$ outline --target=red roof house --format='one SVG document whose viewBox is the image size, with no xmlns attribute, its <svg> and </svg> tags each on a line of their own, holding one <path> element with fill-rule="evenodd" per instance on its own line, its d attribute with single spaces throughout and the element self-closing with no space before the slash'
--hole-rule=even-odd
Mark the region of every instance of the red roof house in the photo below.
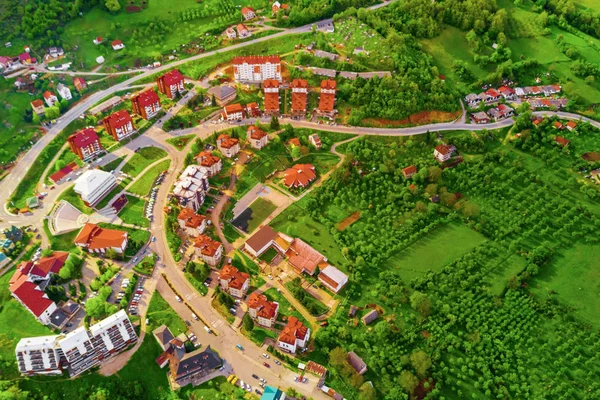
<svg viewBox="0 0 600 400">
<path fill-rule="evenodd" d="M 284 176 L 284 183 L 288 188 L 305 187 L 309 185 L 313 181 L 316 179 L 316 175 L 315 168 L 312 164 L 297 164 L 292 167 L 286 170 Z"/>
<path fill-rule="evenodd" d="M 168 97 L 172 99 L 178 94 L 182 94 L 185 89 L 184 82 L 184 78 L 178 69 L 174 69 L 157 78 L 157 83 L 159 92 L 163 93 Z"/>
<path fill-rule="evenodd" d="M 72 151 L 82 160 L 86 160 L 100 153 L 103 149 L 98 136 L 95 130 L 91 128 L 86 128 L 72 135 L 68 138 L 68 142 Z"/>
</svg>

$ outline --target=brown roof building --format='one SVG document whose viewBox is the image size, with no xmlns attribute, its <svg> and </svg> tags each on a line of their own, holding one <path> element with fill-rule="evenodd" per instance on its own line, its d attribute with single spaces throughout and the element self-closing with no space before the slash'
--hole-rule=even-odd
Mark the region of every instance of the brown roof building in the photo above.
<svg viewBox="0 0 600 400">
<path fill-rule="evenodd" d="M 206 150 L 198 154 L 196 159 L 200 166 L 205 167 L 208 171 L 208 176 L 213 177 L 221 171 L 222 167 L 222 161 L 218 156 L 214 155 L 210 151 Z"/>
<path fill-rule="evenodd" d="M 257 320 L 258 324 L 267 327 L 272 327 L 275 323 L 276 318 L 278 313 L 279 305 L 278 303 L 269 301 L 266 296 L 255 291 L 248 298 L 247 302 L 249 314 L 253 319 Z"/>
<path fill-rule="evenodd" d="M 273 241 L 278 237 L 277 232 L 273 228 L 268 225 L 266 225 L 261 228 L 252 236 L 248 239 L 245 243 L 244 249 L 255 257 L 258 257 L 264 253 L 273 243 Z"/>
<path fill-rule="evenodd" d="M 405 178 L 408 179 L 412 177 L 417 171 L 417 169 L 414 165 L 410 165 L 412 166 L 407 167 L 402 170 L 402 172 Z"/>
<path fill-rule="evenodd" d="M 115 140 L 119 141 L 129 136 L 135 132 L 135 130 L 132 119 L 127 110 L 120 110 L 108 116 L 103 119 L 103 125 L 106 130 Z"/>
<path fill-rule="evenodd" d="M 213 240 L 209 237 L 205 235 L 199 235 L 196 239 L 194 244 L 196 256 L 200 257 L 209 265 L 213 266 L 217 265 L 220 261 L 222 257 L 222 253 L 223 247 L 221 243 L 217 241 Z"/>
<path fill-rule="evenodd" d="M 240 298 L 244 297 L 249 287 L 250 279 L 250 275 L 244 272 L 240 272 L 237 268 L 231 265 L 227 265 L 222 268 L 219 277 L 219 283 L 221 288 L 232 296 Z"/>
<path fill-rule="evenodd" d="M 68 137 L 68 142 L 71 149 L 81 160 L 86 160 L 95 156 L 100 153 L 103 149 L 98 136 L 95 130 L 91 128 L 86 128 Z"/>
<path fill-rule="evenodd" d="M 293 266 L 298 273 L 306 273 L 310 275 L 314 274 L 317 268 L 324 268 L 328 265 L 324 256 L 305 242 L 300 239 L 296 238 L 291 243 L 287 249 L 285 254 L 288 259 L 289 264 Z"/>
<path fill-rule="evenodd" d="M 306 80 L 300 79 L 294 79 L 291 84 L 292 92 L 292 98 L 291 111 L 292 115 L 301 115 L 306 113 L 307 107 L 308 83 Z"/>
<path fill-rule="evenodd" d="M 354 352 L 352 351 L 348 353 L 347 358 L 348 363 L 351 365 L 358 374 L 363 375 L 367 370 L 367 366 L 365 362 Z"/>
<path fill-rule="evenodd" d="M 322 80 L 320 87 L 320 96 L 318 110 L 319 113 L 325 115 L 330 115 L 334 113 L 335 100 L 336 88 L 337 85 L 335 80 L 330 79 L 328 80 Z"/>
<path fill-rule="evenodd" d="M 570 142 L 571 141 L 561 136 L 557 136 L 555 140 L 560 146 L 564 147 L 568 145 L 569 145 Z"/>
<path fill-rule="evenodd" d="M 247 133 L 247 137 L 251 145 L 251 147 L 259 150 L 265 147 L 268 143 L 268 137 L 267 133 L 253 125 L 248 127 Z"/>
<path fill-rule="evenodd" d="M 185 90 L 184 82 L 184 78 L 178 69 L 174 69 L 157 78 L 158 91 L 162 93 L 172 99 L 178 94 L 182 94 Z"/>
<path fill-rule="evenodd" d="M 315 168 L 312 164 L 297 164 L 292 167 L 286 170 L 284 176 L 284 183 L 288 188 L 292 188 L 301 187 L 303 188 L 307 186 L 316 179 L 316 175 Z"/>
<path fill-rule="evenodd" d="M 85 248 L 92 253 L 105 253 L 109 250 L 113 250 L 121 255 L 125 251 L 128 241 L 128 233 L 124 231 L 102 228 L 95 224 L 87 223 L 83 227 L 73 242 L 78 246 Z"/>
<path fill-rule="evenodd" d="M 147 120 L 153 118 L 161 110 L 161 106 L 159 97 L 153 89 L 149 89 L 144 91 L 133 96 L 131 99 L 133 111 Z"/>
<path fill-rule="evenodd" d="M 305 326 L 295 317 L 292 316 L 288 318 L 288 323 L 281 332 L 278 338 L 278 346 L 283 350 L 295 354 L 298 348 L 302 349 L 307 346 L 310 336 L 310 329 Z"/>
<path fill-rule="evenodd" d="M 275 79 L 266 79 L 263 84 L 264 96 L 264 113 L 267 115 L 278 115 L 280 110 L 279 89 L 279 81 Z"/>
</svg>

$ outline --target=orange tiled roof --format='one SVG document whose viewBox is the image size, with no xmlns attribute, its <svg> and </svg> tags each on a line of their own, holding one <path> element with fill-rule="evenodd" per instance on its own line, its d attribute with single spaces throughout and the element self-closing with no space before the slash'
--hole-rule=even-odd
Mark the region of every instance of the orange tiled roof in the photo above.
<svg viewBox="0 0 600 400">
<path fill-rule="evenodd" d="M 267 133 L 265 132 L 253 125 L 252 125 L 248 127 L 247 133 L 249 134 L 250 138 L 255 140 L 259 140 L 267 136 Z"/>
<path fill-rule="evenodd" d="M 293 266 L 298 272 L 307 271 L 311 276 L 324 259 L 324 256 L 317 251 L 308 244 L 300 239 L 295 238 L 286 252 L 289 264 Z"/>
<path fill-rule="evenodd" d="M 315 167 L 311 164 L 297 164 L 290 168 L 285 171 L 284 182 L 285 185 L 291 188 L 294 187 L 304 187 L 316 179 Z"/>
<path fill-rule="evenodd" d="M 257 292 L 253 292 L 248 298 L 247 302 L 249 309 L 257 309 L 257 316 L 267 319 L 271 319 L 275 317 L 277 313 L 278 309 L 278 304 L 274 302 L 269 301 L 266 296 Z"/>
<path fill-rule="evenodd" d="M 217 141 L 219 144 L 219 146 L 228 149 L 233 147 L 239 143 L 239 140 L 235 138 L 231 138 L 231 137 L 225 134 L 223 134 L 218 137 Z"/>
<path fill-rule="evenodd" d="M 246 273 L 240 271 L 232 265 L 227 265 L 222 268 L 219 277 L 220 280 L 224 280 L 228 282 L 228 286 L 235 289 L 241 289 L 246 282 L 246 281 L 250 279 L 250 275 Z"/>
<path fill-rule="evenodd" d="M 103 249 L 111 247 L 122 247 L 124 241 L 127 240 L 127 232 L 116 230 L 100 228 L 98 225 L 89 223 L 84 225 L 84 226 L 79 233 L 74 242 L 79 245 L 86 245 L 91 250 Z"/>
<path fill-rule="evenodd" d="M 279 336 L 278 340 L 288 344 L 293 345 L 296 343 L 296 339 L 300 339 L 302 340 L 305 338 L 308 331 L 308 328 L 303 325 L 296 317 L 291 316 L 288 320 L 288 324 L 284 328 Z"/>
<path fill-rule="evenodd" d="M 187 219 L 185 226 L 191 228 L 197 228 L 202 225 L 202 224 L 206 219 L 205 215 L 201 215 L 194 213 L 191 217 Z"/>
<path fill-rule="evenodd" d="M 196 238 L 194 246 L 200 249 L 202 254 L 211 257 L 215 255 L 220 247 L 221 247 L 221 243 L 217 241 L 212 240 L 211 238 L 206 235 L 200 235 Z"/>
<path fill-rule="evenodd" d="M 196 157 L 201 160 L 200 161 L 200 165 L 206 167 L 211 167 L 221 161 L 219 157 L 212 154 L 212 152 L 208 151 L 203 151 Z"/>
<path fill-rule="evenodd" d="M 193 216 L 195 214 L 197 214 L 191 209 L 187 208 L 182 208 L 177 218 L 179 219 L 177 220 L 187 220 Z"/>
</svg>

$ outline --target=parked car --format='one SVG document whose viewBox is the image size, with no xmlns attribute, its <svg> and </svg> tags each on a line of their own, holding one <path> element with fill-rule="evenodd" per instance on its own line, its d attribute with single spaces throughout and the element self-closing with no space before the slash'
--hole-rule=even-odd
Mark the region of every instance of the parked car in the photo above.
<svg viewBox="0 0 600 400">
<path fill-rule="evenodd" d="M 252 374 L 252 377 L 256 379 L 260 379 L 259 378 L 256 374 Z"/>
<path fill-rule="evenodd" d="M 263 365 L 268 368 L 270 368 L 270 365 L 268 363 L 264 362 Z"/>
</svg>

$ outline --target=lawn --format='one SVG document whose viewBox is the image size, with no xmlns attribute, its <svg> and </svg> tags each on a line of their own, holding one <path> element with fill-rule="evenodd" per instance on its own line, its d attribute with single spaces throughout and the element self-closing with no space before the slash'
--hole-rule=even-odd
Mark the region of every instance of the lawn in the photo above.
<svg viewBox="0 0 600 400">
<path fill-rule="evenodd" d="M 140 274 L 147 275 L 152 275 L 156 261 L 156 258 L 154 254 L 150 254 L 142 259 L 139 263 L 134 266 L 134 271 Z"/>
<path fill-rule="evenodd" d="M 296 280 L 293 280 L 286 283 L 285 285 L 288 290 L 293 293 L 296 298 L 308 311 L 311 315 L 315 316 L 319 316 L 324 314 L 330 309 L 314 297 L 308 292 L 307 292 L 298 284 Z"/>
<path fill-rule="evenodd" d="M 269 201 L 263 198 L 259 197 L 232 223 L 245 232 L 249 233 L 253 232 L 277 207 Z"/>
<path fill-rule="evenodd" d="M 128 188 L 128 192 L 142 196 L 147 196 L 151 189 L 157 177 L 164 171 L 168 170 L 171 164 L 171 160 L 164 160 L 155 165 L 146 171 L 144 175 L 137 178 L 135 182 Z"/>
<path fill-rule="evenodd" d="M 241 237 L 240 233 L 229 223 L 227 221 L 224 225 L 223 229 L 223 233 L 228 241 L 231 242 L 236 242 L 234 241 Z"/>
<path fill-rule="evenodd" d="M 296 310 L 289 302 L 277 289 L 273 287 L 267 290 L 263 293 L 270 301 L 274 301 L 279 303 L 279 315 L 277 319 L 281 321 L 285 321 L 288 317 L 293 316 L 297 318 L 306 325 L 308 326 L 310 325 L 306 320 L 301 313 Z"/>
<path fill-rule="evenodd" d="M 85 214 L 90 215 L 95 211 L 93 209 L 85 205 L 85 204 L 81 198 L 74 190 L 74 185 L 72 185 L 67 189 L 66 189 L 61 193 L 57 199 L 57 201 L 64 200 L 68 202 L 75 207 Z"/>
<path fill-rule="evenodd" d="M 212 399 L 238 399 L 245 398 L 246 394 L 243 389 L 228 382 L 225 377 L 220 376 L 195 387 L 188 385 L 182 389 L 180 395 L 184 395 L 184 398 L 195 399 L 203 399 L 207 400 Z"/>
<path fill-rule="evenodd" d="M 399 268 L 401 276 L 405 282 L 409 282 L 414 278 L 421 277 L 429 271 L 439 272 L 446 265 L 486 240 L 483 236 L 464 225 L 453 224 L 440 227 L 426 236 L 420 239 L 412 245 L 389 258 L 386 264 L 392 267 Z"/>
<path fill-rule="evenodd" d="M 492 294 L 499 296 L 507 286 L 507 283 L 510 278 L 519 274 L 526 268 L 526 260 L 523 258 L 515 254 L 510 254 L 507 258 L 505 254 L 502 258 L 495 260 L 496 266 L 492 268 L 486 277 L 487 282 L 491 285 L 489 289 Z"/>
<path fill-rule="evenodd" d="M 188 134 L 190 135 L 186 135 L 172 138 L 166 140 L 167 143 L 173 146 L 178 150 L 180 151 L 184 149 L 196 136 L 195 134 Z"/>
<path fill-rule="evenodd" d="M 203 285 L 203 281 L 199 275 L 198 271 L 194 271 L 194 274 L 187 272 L 184 274 L 186 278 L 199 293 L 204 296 L 208 293 L 208 289 L 207 287 Z"/>
<path fill-rule="evenodd" d="M 143 228 L 147 228 L 150 226 L 150 222 L 145 216 L 145 207 L 146 201 L 135 196 L 126 195 L 128 201 L 124 208 L 119 212 L 119 217 L 124 223 L 129 224 L 135 225 Z"/>
<path fill-rule="evenodd" d="M 79 230 L 74 231 L 60 235 L 54 236 L 50 233 L 48 226 L 48 221 L 44 219 L 44 229 L 45 233 L 49 240 L 51 249 L 61 251 L 71 251 L 76 248 L 74 241 L 78 234 Z"/>
<path fill-rule="evenodd" d="M 254 328 L 251 332 L 243 331 L 252 341 L 258 345 L 261 346 L 266 338 L 277 339 L 277 333 L 261 327 L 255 324 Z"/>
<path fill-rule="evenodd" d="M 275 257 L 278 253 L 273 247 L 271 247 L 268 249 L 259 257 L 259 259 L 268 263 L 270 263 Z"/>
<path fill-rule="evenodd" d="M 149 321 L 148 329 L 151 331 L 164 324 L 170 329 L 172 333 L 176 336 L 187 331 L 187 327 L 184 320 L 172 309 L 168 303 L 159 293 L 155 291 L 152 296 L 146 316 Z"/>
<path fill-rule="evenodd" d="M 146 147 L 137 151 L 122 168 L 122 171 L 132 177 L 136 177 L 145 169 L 154 162 L 167 156 L 167 152 L 162 149 L 154 147 Z"/>
<path fill-rule="evenodd" d="M 560 254 L 555 255 L 553 261 L 542 269 L 539 274 L 531 283 L 530 288 L 541 300 L 548 298 L 551 292 L 555 292 L 556 298 L 561 302 L 575 309 L 575 314 L 584 320 L 597 326 L 600 325 L 600 303 L 597 296 L 600 292 L 600 253 L 597 246 L 579 243 L 566 250 L 562 250 Z"/>
<path fill-rule="evenodd" d="M 123 161 L 125 158 L 125 156 L 123 156 L 116 159 L 101 167 L 99 168 L 102 170 L 108 172 L 115 170 Z"/>
</svg>

